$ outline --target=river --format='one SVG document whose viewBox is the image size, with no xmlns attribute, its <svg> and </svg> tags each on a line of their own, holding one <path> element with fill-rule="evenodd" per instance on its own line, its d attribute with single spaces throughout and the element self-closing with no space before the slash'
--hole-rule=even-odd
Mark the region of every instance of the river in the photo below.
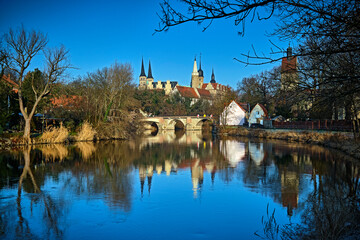
<svg viewBox="0 0 360 240">
<path fill-rule="evenodd" d="M 40 145 L 33 148 L 0 152 L 0 239 L 248 239 L 313 238 L 334 239 L 344 236 L 351 239 L 359 237 L 359 165 L 341 154 L 322 147 L 293 143 L 252 140 L 244 138 L 218 139 L 196 132 L 180 133 L 169 132 L 136 140 L 93 143 L 83 142 L 68 146 L 62 145 Z"/>
</svg>

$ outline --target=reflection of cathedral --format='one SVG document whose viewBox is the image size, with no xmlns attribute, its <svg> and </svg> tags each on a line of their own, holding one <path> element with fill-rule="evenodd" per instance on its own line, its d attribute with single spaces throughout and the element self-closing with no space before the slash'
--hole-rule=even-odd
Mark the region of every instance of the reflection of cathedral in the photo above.
<svg viewBox="0 0 360 240">
<path fill-rule="evenodd" d="M 225 181 L 232 181 L 233 177 L 227 174 L 241 174 L 243 180 L 246 186 L 252 191 L 260 192 L 271 197 L 274 201 L 279 203 L 286 208 L 289 216 L 293 216 L 293 210 L 298 207 L 300 179 L 300 174 L 297 172 L 299 163 L 308 165 L 307 158 L 301 158 L 297 155 L 285 153 L 289 150 L 287 146 L 281 151 L 285 155 L 278 155 L 278 153 L 271 143 L 261 142 L 243 142 L 236 140 L 222 140 L 215 144 L 215 142 L 201 142 L 201 140 L 191 143 L 183 142 L 168 153 L 163 154 L 164 158 L 158 158 L 155 164 L 151 165 L 147 164 L 139 166 L 139 173 L 142 195 L 147 182 L 147 188 L 150 195 L 152 180 L 154 172 L 171 176 L 181 171 L 190 171 L 191 184 L 188 184 L 192 191 L 194 198 L 198 198 L 203 191 L 204 183 L 210 174 L 212 184 L 214 184 L 215 174 L 219 174 L 220 179 L 227 176 Z M 160 147 L 161 151 L 167 151 Z M 174 151 L 179 155 L 175 156 Z M 171 146 L 169 145 L 159 145 L 162 146 Z"/>
</svg>

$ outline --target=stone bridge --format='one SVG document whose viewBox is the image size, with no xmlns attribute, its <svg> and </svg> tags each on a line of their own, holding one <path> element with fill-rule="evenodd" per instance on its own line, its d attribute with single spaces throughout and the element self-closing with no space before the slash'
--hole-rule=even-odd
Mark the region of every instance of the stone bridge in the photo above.
<svg viewBox="0 0 360 240">
<path fill-rule="evenodd" d="M 150 129 L 148 128 L 154 127 L 158 129 L 159 131 L 166 130 L 175 130 L 175 128 L 185 129 L 187 131 L 201 131 L 202 129 L 203 123 L 208 121 L 208 122 L 212 123 L 213 120 L 212 117 L 207 117 L 187 116 L 159 116 L 155 117 L 146 117 L 140 120 L 141 122 L 145 123 L 145 128 Z"/>
</svg>

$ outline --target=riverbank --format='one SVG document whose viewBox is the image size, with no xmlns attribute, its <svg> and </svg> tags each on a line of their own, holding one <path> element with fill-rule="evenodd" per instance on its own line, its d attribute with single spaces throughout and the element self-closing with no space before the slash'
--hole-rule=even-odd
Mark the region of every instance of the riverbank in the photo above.
<svg viewBox="0 0 360 240">
<path fill-rule="evenodd" d="M 354 140 L 350 133 L 330 132 L 301 131 L 286 130 L 260 129 L 250 129 L 242 127 L 229 127 L 225 128 L 220 128 L 217 135 L 222 136 L 244 137 L 253 138 L 269 139 L 284 140 L 290 142 L 297 142 L 301 143 L 314 144 L 326 147 L 335 149 L 343 152 L 357 159 L 360 159 L 360 143 Z"/>
<path fill-rule="evenodd" d="M 41 134 L 32 134 L 29 144 L 23 137 L 21 133 L 9 133 L 0 135 L 0 150 L 8 150 L 25 146 L 32 145 L 30 146 L 49 144 L 67 144 L 79 142 L 94 142 L 106 140 L 127 140 L 132 136 L 131 132 L 118 127 L 113 127 L 109 124 L 103 124 L 96 127 L 98 128 L 93 128 L 89 123 L 85 122 L 78 130 L 78 132 L 70 133 L 68 129 L 62 126 L 50 129 Z"/>
</svg>

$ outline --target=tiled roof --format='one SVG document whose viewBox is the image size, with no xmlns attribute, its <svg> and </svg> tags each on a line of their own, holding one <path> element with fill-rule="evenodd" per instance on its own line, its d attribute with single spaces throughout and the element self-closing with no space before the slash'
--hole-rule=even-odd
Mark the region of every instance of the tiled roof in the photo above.
<svg viewBox="0 0 360 240">
<path fill-rule="evenodd" d="M 210 93 L 211 92 L 205 89 L 197 89 L 198 93 L 199 93 L 201 98 L 207 99 L 211 99 L 212 97 Z"/>
<path fill-rule="evenodd" d="M 287 57 L 283 57 L 282 59 L 281 70 L 282 73 L 295 73 L 296 71 L 297 59 L 296 55 L 295 57 L 291 57 L 290 61 Z"/>
<path fill-rule="evenodd" d="M 199 97 L 196 92 L 194 88 L 181 86 L 176 86 L 176 88 L 177 88 L 179 92 L 182 97 L 195 98 L 199 98 Z"/>
</svg>

